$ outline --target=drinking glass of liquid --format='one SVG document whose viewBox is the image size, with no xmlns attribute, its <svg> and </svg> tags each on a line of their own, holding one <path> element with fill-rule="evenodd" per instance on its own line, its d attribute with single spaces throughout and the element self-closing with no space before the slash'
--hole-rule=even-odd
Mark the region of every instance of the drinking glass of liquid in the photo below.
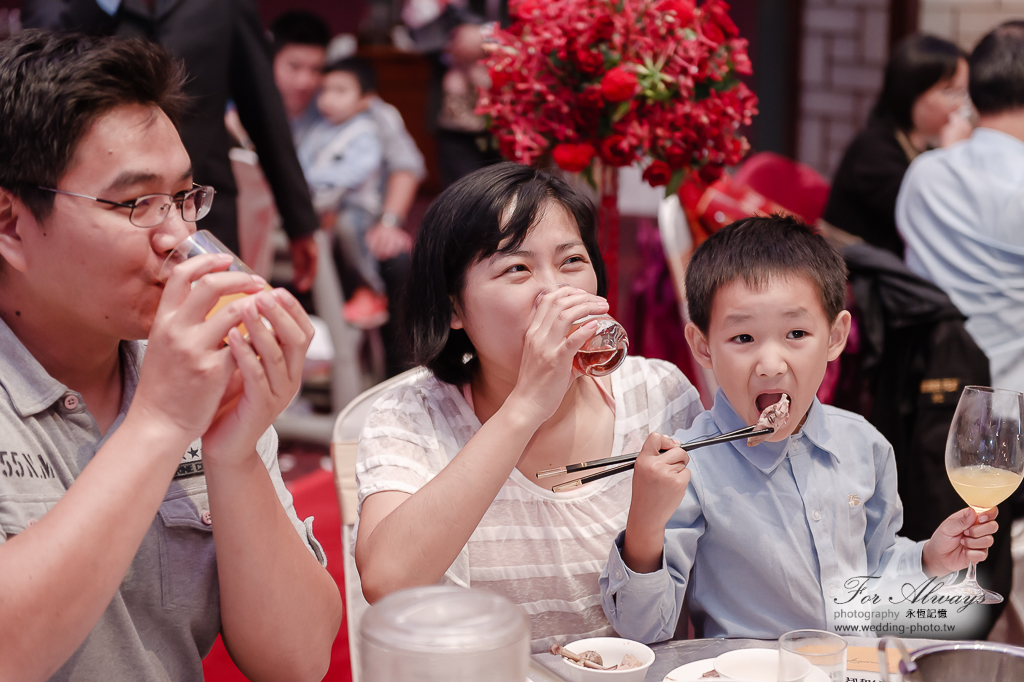
<svg viewBox="0 0 1024 682">
<path fill-rule="evenodd" d="M 597 320 L 597 329 L 594 336 L 587 340 L 574 357 L 573 368 L 579 373 L 597 377 L 609 374 L 618 368 L 626 358 L 629 341 L 624 327 L 608 314 L 586 316 L 574 322 L 571 327 L 570 334 L 583 325 L 593 320 Z M 570 285 L 561 283 L 546 288 L 537 295 L 537 299 L 549 290 Z"/>
<path fill-rule="evenodd" d="M 244 272 L 255 277 L 255 273 L 218 239 L 210 232 L 206 230 L 200 230 L 191 235 L 174 248 L 167 257 L 162 267 L 162 277 L 165 281 L 172 267 L 190 258 L 205 254 L 217 254 L 222 253 L 229 254 L 232 258 L 232 263 L 226 270 Z M 236 293 L 222 296 L 208 313 L 205 319 L 208 319 L 219 310 L 229 303 L 249 295 L 245 293 Z M 244 338 L 249 334 L 244 323 L 237 325 Z M 270 284 L 265 284 L 265 290 L 272 290 Z M 264 319 L 264 324 L 270 328 L 269 324 Z"/>
<path fill-rule="evenodd" d="M 580 373 L 592 376 L 603 376 L 609 374 L 619 367 L 626 358 L 628 347 L 628 338 L 622 325 L 608 314 L 586 316 L 573 323 L 572 332 L 592 320 L 597 320 L 597 330 L 594 336 L 590 338 L 576 354 L 573 361 L 573 368 Z"/>
<path fill-rule="evenodd" d="M 976 386 L 966 386 L 960 398 L 947 439 L 945 459 L 947 474 L 954 488 L 964 501 L 979 514 L 995 507 L 1006 499 L 1016 490 L 1024 476 L 1024 395 L 1015 391 Z M 1004 599 L 1000 594 L 983 588 L 977 583 L 975 563 L 969 565 L 966 578 L 960 583 L 944 589 L 942 594 L 975 597 L 985 604 L 1001 603 Z"/>
</svg>

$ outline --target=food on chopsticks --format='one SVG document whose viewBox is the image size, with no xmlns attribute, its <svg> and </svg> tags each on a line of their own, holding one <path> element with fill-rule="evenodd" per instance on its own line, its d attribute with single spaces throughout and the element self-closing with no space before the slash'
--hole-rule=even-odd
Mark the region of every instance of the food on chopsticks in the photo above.
<svg viewBox="0 0 1024 682">
<path fill-rule="evenodd" d="M 785 393 L 781 393 L 778 401 L 770 405 L 763 410 L 755 426 L 755 430 L 760 430 L 768 428 L 772 428 L 777 432 L 786 426 L 790 417 L 790 397 Z M 747 439 L 747 446 L 753 447 L 765 441 L 771 434 L 765 434 L 756 436 Z"/>
<path fill-rule="evenodd" d="M 637 657 L 629 653 L 625 654 L 623 658 L 619 664 L 606 667 L 601 656 L 598 652 L 590 650 L 577 654 L 554 643 L 548 650 L 553 655 L 560 655 L 571 663 L 588 668 L 600 670 L 622 670 L 642 667 L 642 663 Z"/>
</svg>

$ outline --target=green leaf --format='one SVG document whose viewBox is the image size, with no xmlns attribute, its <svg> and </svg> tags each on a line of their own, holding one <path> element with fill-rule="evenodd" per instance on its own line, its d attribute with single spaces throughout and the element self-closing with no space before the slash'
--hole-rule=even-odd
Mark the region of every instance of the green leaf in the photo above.
<svg viewBox="0 0 1024 682">
<path fill-rule="evenodd" d="M 594 166 L 594 161 L 592 160 L 588 166 L 582 171 L 581 175 L 592 188 L 596 191 L 598 191 L 598 187 L 593 174 Z"/>
<path fill-rule="evenodd" d="M 612 123 L 615 123 L 622 119 L 630 110 L 630 101 L 628 100 L 620 103 L 616 108 L 612 116 Z"/>
<path fill-rule="evenodd" d="M 669 181 L 666 186 L 666 192 L 665 194 L 666 198 L 670 197 L 678 192 L 680 186 L 685 175 L 684 169 L 674 170 Z"/>
</svg>

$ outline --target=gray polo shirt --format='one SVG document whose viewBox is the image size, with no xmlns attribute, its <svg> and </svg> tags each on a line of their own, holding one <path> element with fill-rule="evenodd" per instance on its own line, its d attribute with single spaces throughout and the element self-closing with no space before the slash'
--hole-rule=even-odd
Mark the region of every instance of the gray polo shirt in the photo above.
<svg viewBox="0 0 1024 682">
<path fill-rule="evenodd" d="M 203 680 L 201 659 L 208 654 L 221 627 L 216 562 L 206 483 L 202 470 L 202 441 L 196 440 L 185 453 L 158 512 L 116 594 L 86 640 L 51 680 L 121 682 Z M 34 524 L 55 505 L 105 441 L 81 397 L 50 376 L 1 320 L 0 323 L 0 544 Z M 282 506 L 310 551 L 326 566 L 322 550 L 312 534 L 312 517 L 303 522 L 296 517 L 291 496 L 283 484 L 277 460 L 277 435 L 271 427 L 260 439 L 256 447 L 269 471 Z M 134 395 L 145 348 L 145 342 L 121 342 L 121 358 L 124 380 L 123 404 L 106 437 L 121 425 Z"/>
</svg>

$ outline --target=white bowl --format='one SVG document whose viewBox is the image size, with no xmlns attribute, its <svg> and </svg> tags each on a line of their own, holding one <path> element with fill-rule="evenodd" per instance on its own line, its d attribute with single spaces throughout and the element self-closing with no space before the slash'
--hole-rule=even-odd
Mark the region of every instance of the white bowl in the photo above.
<svg viewBox="0 0 1024 682">
<path fill-rule="evenodd" d="M 579 640 L 568 644 L 563 647 L 576 654 L 590 650 L 595 651 L 601 655 L 605 665 L 617 665 L 627 653 L 637 657 L 642 663 L 641 667 L 623 670 L 610 670 L 606 671 L 582 667 L 561 657 L 564 673 L 571 682 L 643 682 L 648 669 L 655 660 L 655 654 L 647 645 L 631 640 L 613 637 L 599 637 Z"/>
</svg>

